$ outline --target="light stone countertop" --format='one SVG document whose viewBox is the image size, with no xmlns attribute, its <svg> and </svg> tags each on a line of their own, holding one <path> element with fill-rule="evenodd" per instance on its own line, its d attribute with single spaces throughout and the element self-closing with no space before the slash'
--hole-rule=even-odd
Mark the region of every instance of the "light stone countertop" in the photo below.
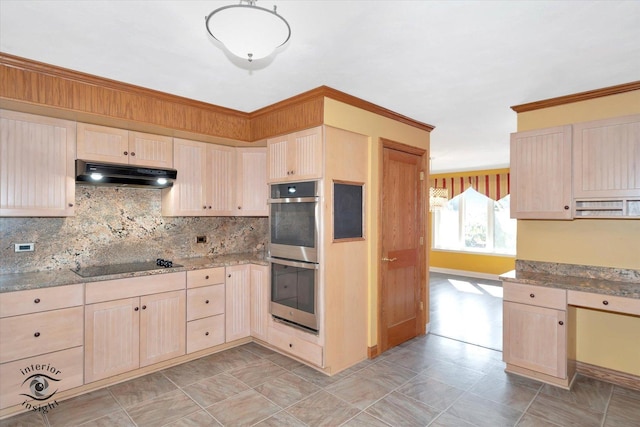
<svg viewBox="0 0 640 427">
<path fill-rule="evenodd" d="M 538 286 L 616 296 L 627 298 L 640 299 L 640 270 L 619 269 L 603 267 L 583 266 L 568 264 L 546 263 L 532 261 L 516 260 L 516 269 L 499 276 L 500 280 Z"/>
<path fill-rule="evenodd" d="M 174 259 L 174 264 L 179 264 L 183 267 L 165 268 L 128 273 L 108 274 L 95 277 L 82 277 L 70 270 L 55 270 L 21 273 L 0 274 L 0 293 L 59 286 L 126 278 L 201 269 L 246 264 L 268 265 L 263 252 L 251 252 L 205 257 Z"/>
</svg>

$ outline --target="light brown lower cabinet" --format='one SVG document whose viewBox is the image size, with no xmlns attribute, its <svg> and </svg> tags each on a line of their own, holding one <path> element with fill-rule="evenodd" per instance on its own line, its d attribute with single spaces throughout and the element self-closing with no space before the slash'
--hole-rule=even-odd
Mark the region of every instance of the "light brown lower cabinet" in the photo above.
<svg viewBox="0 0 640 427">
<path fill-rule="evenodd" d="M 503 310 L 503 360 L 507 364 L 506 371 L 515 373 L 548 382 L 565 388 L 569 386 L 573 372 L 568 372 L 568 341 L 567 294 L 564 290 L 507 282 L 503 282 L 504 295 Z"/>
<path fill-rule="evenodd" d="M 85 310 L 85 383 L 91 382 L 183 355 L 185 354 L 185 328 L 186 314 L 185 291 L 182 290 L 86 305 Z"/>
</svg>

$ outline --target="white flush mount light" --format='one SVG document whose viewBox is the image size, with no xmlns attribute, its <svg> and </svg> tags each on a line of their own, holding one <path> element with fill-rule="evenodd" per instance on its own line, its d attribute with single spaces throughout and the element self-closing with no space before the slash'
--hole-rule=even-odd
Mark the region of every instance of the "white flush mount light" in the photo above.
<svg viewBox="0 0 640 427">
<path fill-rule="evenodd" d="M 90 174 L 90 178 L 95 181 L 98 181 L 102 179 L 103 177 L 103 175 L 99 173 L 95 173 L 95 172 Z"/>
<path fill-rule="evenodd" d="M 165 178 L 158 178 L 157 181 L 158 184 L 163 185 L 167 184 L 168 180 Z"/>
<path fill-rule="evenodd" d="M 276 49 L 282 46 L 290 39 L 291 31 L 288 22 L 276 12 L 276 6 L 271 10 L 256 6 L 256 0 L 240 0 L 239 4 L 226 6 L 216 9 L 205 18 L 206 29 L 211 36 L 220 43 L 232 54 L 242 59 L 246 59 L 250 62 L 270 56 Z"/>
</svg>

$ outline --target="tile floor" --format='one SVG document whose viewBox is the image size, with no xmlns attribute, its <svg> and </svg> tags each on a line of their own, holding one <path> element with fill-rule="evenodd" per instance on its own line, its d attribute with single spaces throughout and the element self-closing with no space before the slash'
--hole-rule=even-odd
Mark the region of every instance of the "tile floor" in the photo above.
<svg viewBox="0 0 640 427">
<path fill-rule="evenodd" d="M 619 426 L 640 426 L 640 391 L 634 391 L 580 376 L 570 392 L 504 373 L 500 352 L 434 335 L 427 335 L 411 340 L 373 360 L 367 360 L 343 373 L 329 377 L 255 343 L 248 344 L 62 402 L 45 416 L 35 413 L 22 414 L 0 422 L 0 426 L 251 426 L 491 426 Z"/>
</svg>

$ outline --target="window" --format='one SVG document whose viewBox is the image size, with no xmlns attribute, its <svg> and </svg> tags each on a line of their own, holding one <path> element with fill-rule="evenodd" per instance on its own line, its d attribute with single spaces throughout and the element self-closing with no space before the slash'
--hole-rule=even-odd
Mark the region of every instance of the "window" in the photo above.
<svg viewBox="0 0 640 427">
<path fill-rule="evenodd" d="M 433 249 L 439 249 L 511 255 L 515 255 L 516 247 L 516 220 L 510 218 L 510 199 L 509 195 L 497 201 L 491 199 L 473 189 L 471 187 L 449 201 L 445 207 L 433 213 Z"/>
</svg>

